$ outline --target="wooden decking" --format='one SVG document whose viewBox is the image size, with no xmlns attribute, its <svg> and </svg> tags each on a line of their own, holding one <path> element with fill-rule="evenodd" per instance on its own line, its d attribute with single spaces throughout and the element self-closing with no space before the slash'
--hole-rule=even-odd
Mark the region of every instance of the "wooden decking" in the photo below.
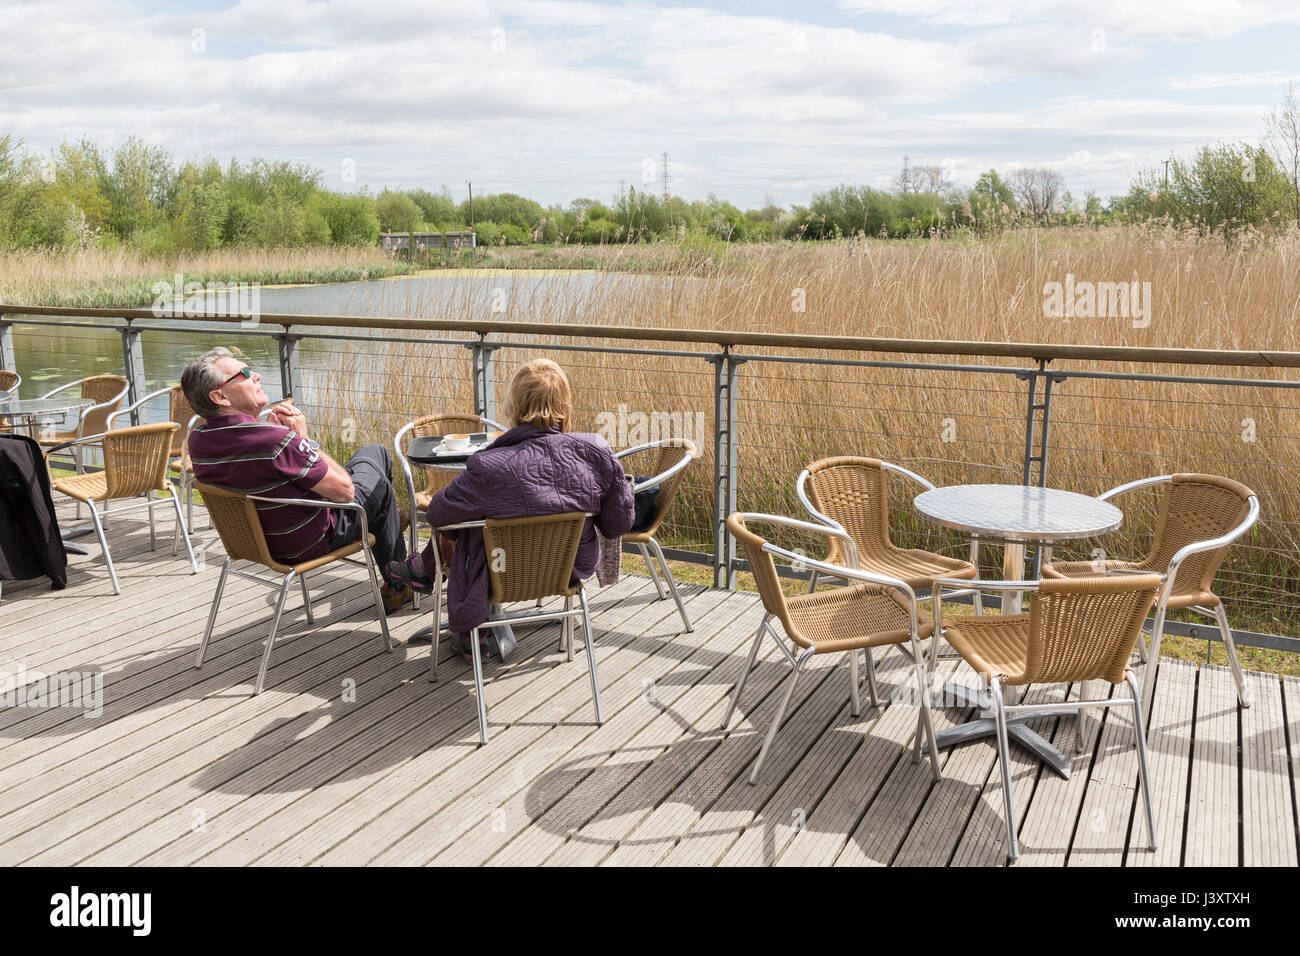
<svg viewBox="0 0 1300 956">
<path fill-rule="evenodd" d="M 719 730 L 725 703 L 762 612 L 755 594 L 686 588 L 695 632 L 683 633 L 672 601 L 659 601 L 648 579 L 631 575 L 592 596 L 605 724 L 596 728 L 582 649 L 570 663 L 557 650 L 557 624 L 522 630 L 518 660 L 485 668 L 491 743 L 478 748 L 472 680 L 464 661 L 446 656 L 436 685 L 427 680 L 429 646 L 404 641 L 431 617 L 406 610 L 390 619 L 398 649 L 384 654 L 358 569 L 319 574 L 312 581 L 318 625 L 309 627 L 294 593 L 263 694 L 250 697 L 271 609 L 272 592 L 236 578 L 230 581 L 205 667 L 192 666 L 223 553 L 210 528 L 195 536 L 207 556 L 202 574 L 169 555 L 171 522 L 160 521 L 160 550 L 150 553 L 145 524 L 122 517 L 109 532 L 124 593 L 114 597 L 93 535 L 90 557 L 73 557 L 68 590 L 55 592 L 42 580 L 4 586 L 0 608 L 0 670 L 103 673 L 103 713 L 90 719 L 75 707 L 0 709 L 0 864 L 553 864 L 1004 865 L 1002 801 L 993 745 L 983 740 L 945 753 L 942 782 L 907 755 L 916 713 L 902 702 L 850 715 L 843 657 L 812 661 L 757 787 L 746 779 L 789 667 L 769 642 L 729 732 Z M 1067 782 L 1018 754 L 1012 767 L 1023 865 L 1297 865 L 1296 761 L 1300 681 L 1251 673 L 1256 705 L 1240 711 L 1227 670 L 1163 662 L 1150 733 L 1160 849 L 1147 851 L 1128 714 L 1119 707 L 1089 717 L 1085 751 Z M 910 676 L 908 662 L 895 650 L 878 660 L 883 701 Z M 1072 748 L 1073 720 L 1045 718 L 1040 731 Z M 941 729 L 971 716 L 952 708 L 938 712 Z M 944 673 L 973 684 L 974 675 L 945 660 Z"/>
</svg>

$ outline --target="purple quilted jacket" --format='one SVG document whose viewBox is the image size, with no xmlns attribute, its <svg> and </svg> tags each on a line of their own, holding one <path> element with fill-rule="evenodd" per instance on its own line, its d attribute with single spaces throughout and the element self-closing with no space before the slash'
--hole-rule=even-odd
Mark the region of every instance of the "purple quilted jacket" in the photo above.
<svg viewBox="0 0 1300 956">
<path fill-rule="evenodd" d="M 506 519 L 578 511 L 594 512 L 594 523 L 605 537 L 618 538 L 632 527 L 634 512 L 631 485 L 607 444 L 593 434 L 567 433 L 522 424 L 500 436 L 492 446 L 469 457 L 467 469 L 432 499 L 426 515 L 433 528 L 484 518 Z M 454 631 L 465 633 L 489 618 L 489 585 L 483 535 L 478 528 L 449 533 L 457 542 L 448 577 L 449 623 Z M 599 560 L 600 549 L 592 519 L 585 525 L 573 569 L 574 580 L 591 576 Z"/>
</svg>

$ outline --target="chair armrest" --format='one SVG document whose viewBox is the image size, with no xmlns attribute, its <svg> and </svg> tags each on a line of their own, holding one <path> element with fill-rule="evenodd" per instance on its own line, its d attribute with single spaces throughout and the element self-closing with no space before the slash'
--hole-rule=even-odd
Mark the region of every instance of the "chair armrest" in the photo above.
<svg viewBox="0 0 1300 956">
<path fill-rule="evenodd" d="M 80 411 L 78 421 L 78 428 L 80 429 L 85 419 L 92 413 L 98 410 L 109 408 L 121 402 L 129 392 L 129 384 L 118 393 L 107 401 L 93 405 Z"/>
<path fill-rule="evenodd" d="M 942 586 L 975 590 L 1008 591 L 1034 591 L 1038 589 L 1041 581 L 1035 580 L 1007 581 L 1003 580 L 966 579 L 943 577 L 937 577 L 934 582 L 936 587 Z"/>
<path fill-rule="evenodd" d="M 806 483 L 810 476 L 810 472 L 805 468 L 796 479 L 796 494 L 806 511 L 822 524 L 826 526 L 847 534 L 842 525 L 833 519 L 817 510 L 811 502 L 806 492 Z"/>
<path fill-rule="evenodd" d="M 53 396 L 61 392 L 80 384 L 82 380 L 77 380 L 57 387 L 50 391 L 40 396 L 39 399 L 45 399 Z"/>
<path fill-rule="evenodd" d="M 841 527 L 823 525 L 782 516 L 763 513 L 742 513 L 743 518 L 765 523 L 770 523 L 836 538 L 843 542 L 851 563 L 849 567 L 857 570 L 860 565 L 859 554 L 855 543 L 850 535 Z M 820 562 L 828 568 L 836 568 L 841 566 Z M 798 558 L 797 559 L 807 565 L 811 559 Z"/>
<path fill-rule="evenodd" d="M 678 462 L 663 472 L 633 486 L 632 490 L 634 494 L 641 491 L 666 481 L 689 466 L 695 459 L 691 456 L 687 455 Z"/>
<path fill-rule="evenodd" d="M 1098 500 L 1108 501 L 1112 498 L 1128 492 L 1153 485 L 1167 482 L 1172 480 L 1172 475 L 1163 475 L 1135 480 L 1115 487 L 1098 496 Z"/>
<path fill-rule="evenodd" d="M 415 502 L 417 494 L 412 470 L 409 461 L 405 455 L 402 446 L 402 438 L 414 428 L 415 422 L 408 422 L 393 436 L 393 447 L 395 456 L 401 467 L 408 492 L 411 511 L 411 523 L 413 528 L 418 521 Z"/>
<path fill-rule="evenodd" d="M 157 397 L 171 392 L 171 387 L 160 389 L 146 395 L 127 407 L 121 408 L 109 414 L 106 420 L 106 426 L 108 430 L 112 430 L 114 423 L 118 417 L 128 414 L 138 409 L 150 400 Z"/>
<path fill-rule="evenodd" d="M 96 442 L 101 441 L 105 438 L 107 433 L 99 433 L 94 435 L 81 437 L 60 443 L 45 450 L 43 454 L 46 459 L 55 452 L 71 446 Z"/>
<path fill-rule="evenodd" d="M 364 543 L 368 540 L 368 520 L 363 506 L 356 502 L 332 502 L 324 500 L 296 499 L 283 499 L 249 494 L 244 496 L 251 500 L 262 501 L 279 505 L 290 505 L 310 507 L 321 509 L 331 509 L 355 511 L 359 514 L 361 526 L 360 540 Z"/>
<path fill-rule="evenodd" d="M 909 478 L 923 487 L 927 491 L 937 489 L 933 483 L 916 473 L 899 465 L 889 462 L 881 461 L 882 467 L 886 470 L 895 472 Z"/>
<path fill-rule="evenodd" d="M 507 430 L 502 425 L 495 421 L 484 416 L 480 416 L 480 422 L 491 427 L 494 430 L 503 431 Z"/>
</svg>

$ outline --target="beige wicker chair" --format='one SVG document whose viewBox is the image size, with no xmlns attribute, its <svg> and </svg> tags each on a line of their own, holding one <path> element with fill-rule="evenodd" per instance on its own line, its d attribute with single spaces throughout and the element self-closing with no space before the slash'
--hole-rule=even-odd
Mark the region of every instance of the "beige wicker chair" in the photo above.
<svg viewBox="0 0 1300 956">
<path fill-rule="evenodd" d="M 920 616 L 914 591 L 905 581 L 858 568 L 853 539 L 842 529 L 772 515 L 734 513 L 727 518 L 727 529 L 746 550 L 765 611 L 722 723 L 725 731 L 739 702 L 766 630 L 794 669 L 784 695 L 763 742 L 748 782 L 756 783 L 764 761 L 782 721 L 805 663 L 815 654 L 849 652 L 851 711 L 855 717 L 860 711 L 857 653 L 859 649 L 909 644 L 913 660 L 919 706 L 916 748 L 912 759 L 919 760 L 920 734 L 926 735 L 934 780 L 940 779 L 939 753 L 931 715 L 922 642 L 932 631 L 932 623 Z M 838 543 L 846 564 L 838 565 L 814 560 L 776 546 L 749 530 L 747 522 L 769 523 L 822 535 Z M 805 565 L 822 574 L 844 580 L 848 586 L 787 598 L 781 587 L 772 555 Z M 773 617 L 779 620 L 798 654 L 787 648 L 770 625 Z"/>
<path fill-rule="evenodd" d="M 1033 591 L 1028 613 L 992 616 L 960 616 L 949 619 L 943 629 L 947 641 L 988 684 L 993 699 L 1008 836 L 1008 858 L 1013 861 L 1019 856 L 1010 774 L 1007 722 L 1009 713 L 1074 713 L 1081 722 L 1083 708 L 1131 704 L 1151 849 L 1155 849 L 1156 841 L 1139 680 L 1128 664 L 1142 626 L 1162 584 L 1161 574 L 1122 575 L 1020 582 L 978 582 L 984 588 Z M 1039 683 L 1081 683 L 1096 680 L 1129 684 L 1130 696 L 1046 704 L 1006 705 L 1001 688 Z M 957 585 L 966 579 L 938 579 L 940 584 Z M 1076 738 L 1082 743 L 1081 727 Z"/>
<path fill-rule="evenodd" d="M 908 478 L 929 491 L 936 487 L 925 478 L 901 466 L 876 459 L 856 456 L 840 456 L 818 460 L 807 467 L 796 479 L 796 493 L 805 508 L 817 522 L 848 532 L 855 544 L 861 568 L 904 581 L 915 590 L 932 590 L 935 577 L 976 578 L 979 543 L 972 538 L 969 562 L 918 549 L 900 549 L 889 539 L 888 479 L 891 472 Z M 868 683 L 873 705 L 879 703 L 872 652 L 865 649 Z M 827 563 L 844 565 L 844 551 L 837 539 L 831 539 Z M 976 614 L 983 613 L 981 593 L 967 588 L 949 593 L 950 598 L 972 594 Z M 815 592 L 821 576 L 815 569 L 809 578 L 809 593 Z"/>
<path fill-rule="evenodd" d="M 187 445 L 190 431 L 201 419 L 195 415 L 179 384 L 156 390 L 144 396 L 132 404 L 112 412 L 107 416 L 107 428 L 112 429 L 120 418 L 136 413 L 153 399 L 167 395 L 169 408 L 169 421 L 177 424 L 168 453 L 168 473 L 174 472 L 181 485 L 181 497 L 186 501 L 186 530 L 193 533 L 193 508 L 191 490 L 193 479 L 193 471 L 189 464 Z"/>
<path fill-rule="evenodd" d="M 1155 608 L 1149 649 L 1138 646 L 1146 661 L 1145 683 L 1153 687 L 1167 611 L 1184 608 L 1216 620 L 1243 708 L 1251 706 L 1251 698 L 1245 684 L 1223 601 L 1212 591 L 1214 578 L 1232 544 L 1257 522 L 1260 510 L 1258 497 L 1249 488 L 1233 480 L 1210 475 L 1176 474 L 1143 479 L 1112 489 L 1101 496 L 1102 501 L 1136 489 L 1163 484 L 1156 528 L 1149 553 L 1140 561 L 1107 560 L 1048 563 L 1041 568 L 1044 578 L 1065 578 L 1103 574 L 1116 571 L 1161 573 L 1166 579 Z"/>
<path fill-rule="evenodd" d="M 83 437 L 109 431 L 109 418 L 121 405 L 129 390 L 127 378 L 116 375 L 98 375 L 84 378 L 58 387 L 42 395 L 40 399 L 47 399 L 59 393 L 79 386 L 82 398 L 96 403 L 80 411 L 75 428 L 58 430 L 39 435 L 37 439 L 40 444 L 53 450 L 52 446 L 71 448 L 71 457 L 78 475 L 84 472 L 82 449 L 84 445 L 95 443 L 75 441 Z"/>
<path fill-rule="evenodd" d="M 498 423 L 485 417 L 470 413 L 452 413 L 423 416 L 405 424 L 393 437 L 393 447 L 404 476 L 411 506 L 411 520 L 409 526 L 409 546 L 411 555 L 419 552 L 419 524 L 434 495 L 450 484 L 456 474 L 436 469 L 424 469 L 424 489 L 417 489 L 413 471 L 405 453 L 410 441 L 415 438 L 460 433 L 473 433 L 485 430 L 505 431 Z M 414 595 L 414 606 L 419 609 L 421 594 Z"/>
<path fill-rule="evenodd" d="M 167 478 L 167 453 L 177 426 L 172 422 L 120 429 L 74 439 L 47 449 L 46 458 L 58 451 L 85 443 L 102 443 L 104 459 L 104 470 L 51 479 L 53 489 L 87 505 L 103 552 L 115 593 L 121 592 L 105 533 L 107 516 L 144 507 L 149 517 L 151 549 L 156 548 L 155 506 L 168 504 L 167 499 L 153 499 L 153 492 L 166 492 L 176 513 L 178 535 L 184 538 L 194 574 L 198 571 L 188 534 L 184 530 L 179 500 L 174 486 Z M 144 502 L 111 509 L 106 508 L 109 501 L 144 496 Z"/>
<path fill-rule="evenodd" d="M 258 695 L 263 688 L 276 635 L 288 593 L 296 576 L 300 585 L 308 623 L 315 623 L 306 578 L 308 573 L 339 561 L 345 561 L 368 569 L 376 610 L 386 650 L 392 652 L 393 645 L 386 621 L 378 575 L 371 550 L 375 539 L 369 532 L 364 508 L 355 502 L 339 503 L 320 500 L 282 499 L 243 494 L 196 481 L 195 486 L 200 494 L 227 553 L 217 585 L 207 625 L 195 666 L 201 668 L 216 619 L 227 575 L 233 574 L 279 591 L 278 598 L 253 694 Z M 257 501 L 358 512 L 361 531 L 358 540 L 319 557 L 292 565 L 284 565 L 271 555 L 255 505 Z M 231 568 L 231 562 L 241 560 L 261 565 L 280 575 L 279 580 L 270 580 L 257 574 Z M 358 551 L 364 554 L 364 563 L 351 558 Z"/>
<path fill-rule="evenodd" d="M 670 591 L 686 630 L 690 632 L 693 628 L 661 547 L 655 536 L 675 498 L 688 466 L 701 456 L 694 443 L 685 439 L 668 439 L 640 445 L 617 453 L 615 457 L 621 460 L 640 454 L 654 454 L 652 464 L 646 470 L 653 476 L 633 486 L 633 493 L 659 486 L 655 499 L 655 509 L 651 523 L 645 530 L 624 535 L 621 541 L 637 545 L 641 553 L 660 599 L 665 599 Z M 655 557 L 655 563 L 651 562 L 651 549 Z M 660 571 L 666 585 L 660 579 Z"/>
<path fill-rule="evenodd" d="M 561 620 L 561 649 L 566 650 L 568 661 L 573 659 L 573 623 L 579 618 L 584 626 L 589 672 L 597 726 L 603 723 L 588 604 L 581 580 L 571 584 L 573 567 L 588 513 L 574 512 L 546 516 L 470 521 L 435 529 L 435 533 L 456 530 L 482 528 L 488 561 L 490 605 L 500 605 L 519 602 L 536 602 L 538 607 L 528 611 L 494 615 L 470 634 L 480 733 L 480 745 L 487 744 L 488 736 L 479 635 L 481 630 L 499 623 L 513 624 Z M 435 618 L 431 656 L 431 681 L 437 679 L 439 630 L 442 619 L 442 567 L 440 557 L 435 561 Z M 563 611 L 540 611 L 541 600 L 552 595 L 565 597 Z M 576 595 L 580 607 L 572 607 Z"/>
</svg>

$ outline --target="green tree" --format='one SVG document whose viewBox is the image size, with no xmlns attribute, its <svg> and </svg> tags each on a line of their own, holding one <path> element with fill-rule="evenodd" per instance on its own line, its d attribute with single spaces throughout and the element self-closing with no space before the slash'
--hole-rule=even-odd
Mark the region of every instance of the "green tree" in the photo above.
<svg viewBox="0 0 1300 956">
<path fill-rule="evenodd" d="M 422 213 L 420 207 L 406 194 L 385 189 L 374 202 L 381 232 L 414 233 L 420 231 Z"/>
</svg>

